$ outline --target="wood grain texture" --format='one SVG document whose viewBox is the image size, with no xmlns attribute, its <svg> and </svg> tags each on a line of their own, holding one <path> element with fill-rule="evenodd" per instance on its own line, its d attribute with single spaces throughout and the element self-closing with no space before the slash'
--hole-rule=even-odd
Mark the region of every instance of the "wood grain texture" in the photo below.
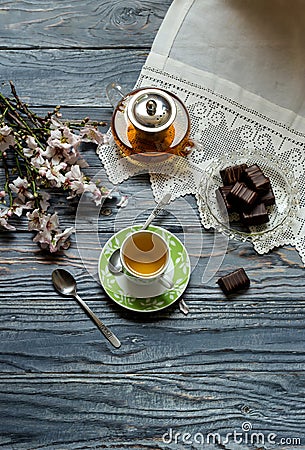
<svg viewBox="0 0 305 450">
<path fill-rule="evenodd" d="M 217 429 L 224 440 L 227 433 L 242 432 L 242 424 L 246 422 L 251 424 L 254 432 L 261 432 L 267 437 L 268 433 L 275 433 L 277 442 L 285 436 L 304 439 L 304 433 L 297 424 L 304 419 L 302 404 L 297 392 L 304 392 L 304 375 L 296 374 L 285 376 L 281 374 L 273 375 L 263 373 L 254 376 L 250 374 L 238 374 L 231 372 L 211 376 L 203 374 L 190 378 L 176 373 L 170 378 L 162 374 L 128 374 L 123 377 L 114 373 L 111 379 L 103 374 L 101 369 L 101 374 L 71 374 L 68 378 L 56 373 L 52 378 L 45 374 L 19 375 L 12 378 L 4 375 L 0 377 L 1 382 L 0 399 L 3 404 L 10 404 L 7 415 L 0 425 L 3 446 L 12 444 L 12 435 L 7 431 L 12 421 L 19 422 L 22 418 L 22 428 L 16 431 L 14 438 L 15 448 L 28 449 L 29 443 L 34 448 L 45 448 L 65 449 L 69 448 L 150 449 L 168 449 L 205 448 L 207 447 L 189 447 L 173 442 L 169 446 L 169 428 L 174 433 L 199 433 L 204 437 Z M 209 449 L 230 448 L 238 449 L 238 446 L 221 446 L 212 444 Z M 101 422 L 101 417 L 108 418 Z"/>
<path fill-rule="evenodd" d="M 89 0 L 85 2 L 81 0 L 73 0 L 68 2 L 31 0 L 32 1 L 3 1 L 0 6 L 0 45 L 1 49 L 24 48 L 81 48 L 134 47 L 141 48 L 150 46 L 166 12 L 173 0 L 128 1 L 124 0 Z"/>
<path fill-rule="evenodd" d="M 249 243 L 230 242 L 221 266 L 208 282 L 202 284 L 202 276 L 213 249 L 215 233 L 201 230 L 196 204 L 192 195 L 177 201 L 154 222 L 166 227 L 187 243 L 193 270 L 189 286 L 183 296 L 191 310 L 185 317 L 176 305 L 154 314 L 137 314 L 123 309 L 108 298 L 96 280 L 97 261 L 101 247 L 115 230 L 144 220 L 154 205 L 147 174 L 130 179 L 119 186 L 119 192 L 130 197 L 125 209 L 117 208 L 115 198 L 104 205 L 112 211 L 109 216 L 90 211 L 89 217 L 78 217 L 77 230 L 69 250 L 51 256 L 33 243 L 25 220 L 16 220 L 17 232 L 0 232 L 0 448 L 6 450 L 73 450 L 77 449 L 148 450 L 183 450 L 207 448 L 215 450 L 246 450 L 260 447 L 250 442 L 239 445 L 235 444 L 185 445 L 181 440 L 182 433 L 218 433 L 222 436 L 234 431 L 240 432 L 243 422 L 249 422 L 254 432 L 277 434 L 277 443 L 263 448 L 296 449 L 305 448 L 304 390 L 305 354 L 304 310 L 305 304 L 304 268 L 296 251 L 292 247 L 279 248 L 266 255 L 257 255 Z M 13 79 L 21 96 L 42 115 L 57 104 L 62 104 L 63 117 L 78 120 L 86 116 L 109 123 L 112 111 L 105 96 L 105 85 L 116 78 L 129 89 L 133 88 L 157 29 L 171 1 L 131 1 L 124 0 L 49 2 L 19 0 L 2 2 L 0 6 L 0 49 L 1 80 Z M 68 268 L 77 278 L 79 293 L 122 341 L 121 349 L 112 348 L 73 299 L 60 297 L 54 290 L 51 281 L 51 271 L 57 267 Z M 217 277 L 243 266 L 252 281 L 249 291 L 226 298 L 216 283 Z M 60 214 L 62 228 L 75 225 L 78 201 L 68 202 L 61 193 L 52 205 Z M 92 146 L 87 146 L 82 150 L 90 165 L 86 172 L 92 177 L 99 172 L 105 185 L 110 185 Z M 161 437 L 170 430 L 181 435 L 166 443 Z M 280 443 L 279 438 L 301 439 L 301 443 Z M 93 226 L 96 214 L 98 218 L 97 231 Z"/>
<path fill-rule="evenodd" d="M 145 61 L 148 53 L 142 50 L 61 50 L 14 50 L 0 51 L 1 83 L 12 79 L 20 95 L 21 99 L 35 106 L 54 105 L 95 107 L 110 106 L 105 93 L 105 89 L 108 83 L 115 81 L 121 82 L 128 91 L 132 89 L 140 72 L 141 68 Z"/>
</svg>

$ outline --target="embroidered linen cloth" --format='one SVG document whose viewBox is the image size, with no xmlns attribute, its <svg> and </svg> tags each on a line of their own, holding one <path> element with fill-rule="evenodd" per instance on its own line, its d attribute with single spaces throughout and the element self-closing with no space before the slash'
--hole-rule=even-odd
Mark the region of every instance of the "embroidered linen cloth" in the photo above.
<svg viewBox="0 0 305 450">
<path fill-rule="evenodd" d="M 207 165 L 214 159 L 242 148 L 255 148 L 271 155 L 273 159 L 284 162 L 293 173 L 297 181 L 300 197 L 299 209 L 292 223 L 267 238 L 263 236 L 252 244 L 259 253 L 264 253 L 277 246 L 287 244 L 294 245 L 305 263 L 305 45 L 305 0 L 294 0 L 293 4 L 284 0 L 174 0 L 162 24 L 146 62 L 141 72 L 137 85 L 160 87 L 178 95 L 187 107 L 191 118 L 191 137 L 200 144 L 188 157 L 186 163 L 187 167 L 179 177 L 161 173 L 151 175 L 151 185 L 156 199 L 160 198 L 164 192 L 170 190 L 175 198 L 187 194 L 198 194 L 198 174 L 204 172 Z M 112 183 L 119 183 L 142 170 L 121 157 L 114 143 L 99 147 L 98 153 Z M 209 215 L 201 210 L 202 223 L 207 228 L 213 226 Z"/>
</svg>

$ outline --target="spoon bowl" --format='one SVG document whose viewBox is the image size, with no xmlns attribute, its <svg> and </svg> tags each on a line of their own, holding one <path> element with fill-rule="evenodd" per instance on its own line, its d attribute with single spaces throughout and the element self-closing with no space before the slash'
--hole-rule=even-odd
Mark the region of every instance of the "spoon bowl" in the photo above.
<svg viewBox="0 0 305 450">
<path fill-rule="evenodd" d="M 123 270 L 120 258 L 120 248 L 119 248 L 114 251 L 109 259 L 108 264 L 110 272 L 116 275 L 123 273 Z"/>
<path fill-rule="evenodd" d="M 62 269 L 57 269 L 53 271 L 52 275 L 52 279 L 54 286 L 58 292 L 64 295 L 69 296 L 74 296 L 76 293 L 76 281 L 70 272 L 67 271 Z"/>
</svg>

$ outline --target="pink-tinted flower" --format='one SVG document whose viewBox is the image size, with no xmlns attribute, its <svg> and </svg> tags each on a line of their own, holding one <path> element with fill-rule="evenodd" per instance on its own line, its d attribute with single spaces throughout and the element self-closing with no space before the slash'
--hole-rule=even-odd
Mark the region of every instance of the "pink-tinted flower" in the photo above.
<svg viewBox="0 0 305 450">
<path fill-rule="evenodd" d="M 38 210 L 34 210 L 33 213 L 28 215 L 29 221 L 29 230 L 37 230 L 38 232 L 32 241 L 35 242 L 40 243 L 41 247 L 45 249 L 45 248 L 49 247 L 51 243 L 54 236 L 59 233 L 59 222 L 57 212 L 52 215 L 48 214 L 48 215 L 42 213 Z"/>
<path fill-rule="evenodd" d="M 67 164 L 63 162 L 57 163 L 53 162 L 49 162 L 48 159 L 43 166 L 39 169 L 39 174 L 43 177 L 50 181 L 51 186 L 60 187 L 64 184 L 66 179 L 62 172 L 66 169 L 67 165 Z"/>
<path fill-rule="evenodd" d="M 25 203 L 19 198 L 15 198 L 14 202 L 10 209 L 11 209 L 12 213 L 13 213 L 19 217 L 21 217 L 22 214 L 24 210 L 28 210 L 33 209 L 34 205 L 34 201 L 31 200 Z"/>
<path fill-rule="evenodd" d="M 92 198 L 96 205 L 97 206 L 101 205 L 102 201 L 108 196 L 108 191 L 104 191 L 99 188 L 96 184 L 91 181 L 84 185 L 84 192 L 87 192 L 92 195 Z"/>
<path fill-rule="evenodd" d="M 52 237 L 50 231 L 45 228 L 45 229 L 39 231 L 33 239 L 33 242 L 39 243 L 43 249 L 48 247 L 50 244 Z"/>
<path fill-rule="evenodd" d="M 27 144 L 29 148 L 35 150 L 39 147 L 36 140 L 33 136 L 27 136 L 26 141 Z"/>
<path fill-rule="evenodd" d="M 24 203 L 26 198 L 33 199 L 33 194 L 29 191 L 26 189 L 30 186 L 26 178 L 23 179 L 18 176 L 18 178 L 11 183 L 10 182 L 9 186 L 12 192 L 16 193 L 19 199 Z"/>
<path fill-rule="evenodd" d="M 39 195 L 40 195 L 40 200 L 39 200 L 42 211 L 47 211 L 47 210 L 50 205 L 51 204 L 47 201 L 50 199 L 50 195 L 46 192 L 45 191 L 41 191 Z"/>
<path fill-rule="evenodd" d="M 86 178 L 82 172 L 81 171 L 79 166 L 77 165 L 72 165 L 70 171 L 66 173 L 66 184 L 68 188 L 69 188 L 71 192 L 71 196 L 67 199 L 72 198 L 83 193 L 85 189 Z"/>
<path fill-rule="evenodd" d="M 50 159 L 54 162 L 57 163 L 61 161 L 65 161 L 69 164 L 74 164 L 80 156 L 77 149 L 80 142 L 80 138 L 76 134 L 72 133 L 70 129 L 66 126 L 62 126 L 51 131 L 51 135 L 47 142 L 46 150 L 42 153 L 44 157 Z"/>
<path fill-rule="evenodd" d="M 38 209 L 36 209 L 31 212 L 28 212 L 26 215 L 29 221 L 28 225 L 28 229 L 31 231 L 35 230 L 44 232 L 49 233 L 58 229 L 59 225 L 59 221 L 57 213 L 51 214 L 53 215 L 43 213 Z"/>
<path fill-rule="evenodd" d="M 41 154 L 42 153 L 37 153 L 35 157 L 34 155 L 31 159 L 31 163 L 33 166 L 34 167 L 38 169 L 42 167 L 45 163 L 45 160 Z"/>
<path fill-rule="evenodd" d="M 28 230 L 31 231 L 37 231 L 42 229 L 43 228 L 43 224 L 47 221 L 47 217 L 43 214 L 37 209 L 36 209 L 31 212 L 28 212 L 26 215 L 28 219 Z"/>
<path fill-rule="evenodd" d="M 29 221 L 28 229 L 38 231 L 33 240 L 33 242 L 39 243 L 43 249 L 49 248 L 50 252 L 55 252 L 62 248 L 68 248 L 70 244 L 68 241 L 69 236 L 74 232 L 74 227 L 68 228 L 62 232 L 59 228 L 59 224 L 58 217 L 57 213 L 47 215 L 42 213 L 37 209 L 30 213 L 26 213 Z"/>
<path fill-rule="evenodd" d="M 79 181 L 72 181 L 70 184 L 69 189 L 70 187 L 71 195 L 68 197 L 67 198 L 69 199 L 73 198 L 77 195 L 81 195 L 85 190 L 85 185 L 83 182 Z"/>
<path fill-rule="evenodd" d="M 45 225 L 46 228 L 50 231 L 57 231 L 59 227 L 59 220 L 58 215 L 56 212 L 51 215 L 47 215 L 47 219 L 48 219 Z"/>
<path fill-rule="evenodd" d="M 0 192 L 0 198 L 4 198 L 6 196 L 6 192 L 3 190 L 1 191 Z"/>
<path fill-rule="evenodd" d="M 65 149 L 72 147 L 70 146 L 76 147 L 79 143 L 79 136 L 71 132 L 71 130 L 66 126 L 64 126 L 51 131 L 51 134 L 48 140 L 48 144 L 53 147 L 57 147 Z"/>
<path fill-rule="evenodd" d="M 28 212 L 26 215 L 28 219 L 28 229 L 29 231 L 38 230 L 40 229 L 40 223 L 41 215 L 38 209 L 36 209 L 31 212 Z"/>
<path fill-rule="evenodd" d="M 84 180 L 84 176 L 81 171 L 79 165 L 72 165 L 70 169 L 71 170 L 66 173 L 66 177 L 71 180 L 75 180 L 82 181 Z"/>
<path fill-rule="evenodd" d="M 16 228 L 8 223 L 8 220 L 10 216 L 10 210 L 7 208 L 3 208 L 5 209 L 0 209 L 0 225 L 1 227 L 11 231 L 15 230 Z"/>
<path fill-rule="evenodd" d="M 34 167 L 39 169 L 40 167 L 44 165 L 45 161 L 45 160 L 42 155 L 43 151 L 41 149 L 38 145 L 34 137 L 32 136 L 28 136 L 26 140 L 28 147 L 24 148 L 23 147 L 23 152 L 26 157 L 30 159 L 31 163 Z"/>
<path fill-rule="evenodd" d="M 97 144 L 97 145 L 106 143 L 105 142 L 105 135 L 100 132 L 96 127 L 88 125 L 80 130 L 80 137 L 83 142 L 91 142 Z"/>
<path fill-rule="evenodd" d="M 2 152 L 6 150 L 11 146 L 14 146 L 15 144 L 15 139 L 14 137 L 12 128 L 11 128 L 6 125 L 0 127 L 0 151 L 2 151 Z"/>
<path fill-rule="evenodd" d="M 29 147 L 23 148 L 24 155 L 29 158 L 30 158 L 37 153 L 39 153 L 39 149 L 40 150 L 36 141 L 34 137 L 32 136 L 27 136 L 26 141 L 26 142 L 28 146 Z"/>
<path fill-rule="evenodd" d="M 65 249 L 69 248 L 70 244 L 69 240 L 68 239 L 74 231 L 75 231 L 73 227 L 71 227 L 66 229 L 62 232 L 58 232 L 53 236 L 51 241 L 49 247 L 51 253 L 55 252 L 61 249 Z"/>
</svg>

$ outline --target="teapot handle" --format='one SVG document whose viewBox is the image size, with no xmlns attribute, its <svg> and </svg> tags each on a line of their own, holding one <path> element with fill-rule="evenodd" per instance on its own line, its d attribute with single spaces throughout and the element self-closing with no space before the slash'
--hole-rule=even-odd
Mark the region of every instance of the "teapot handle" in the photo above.
<svg viewBox="0 0 305 450">
<path fill-rule="evenodd" d="M 121 85 L 116 82 L 110 82 L 106 87 L 106 95 L 110 103 L 113 107 L 114 108 L 117 106 L 121 99 L 125 97 L 126 95 Z"/>
</svg>

